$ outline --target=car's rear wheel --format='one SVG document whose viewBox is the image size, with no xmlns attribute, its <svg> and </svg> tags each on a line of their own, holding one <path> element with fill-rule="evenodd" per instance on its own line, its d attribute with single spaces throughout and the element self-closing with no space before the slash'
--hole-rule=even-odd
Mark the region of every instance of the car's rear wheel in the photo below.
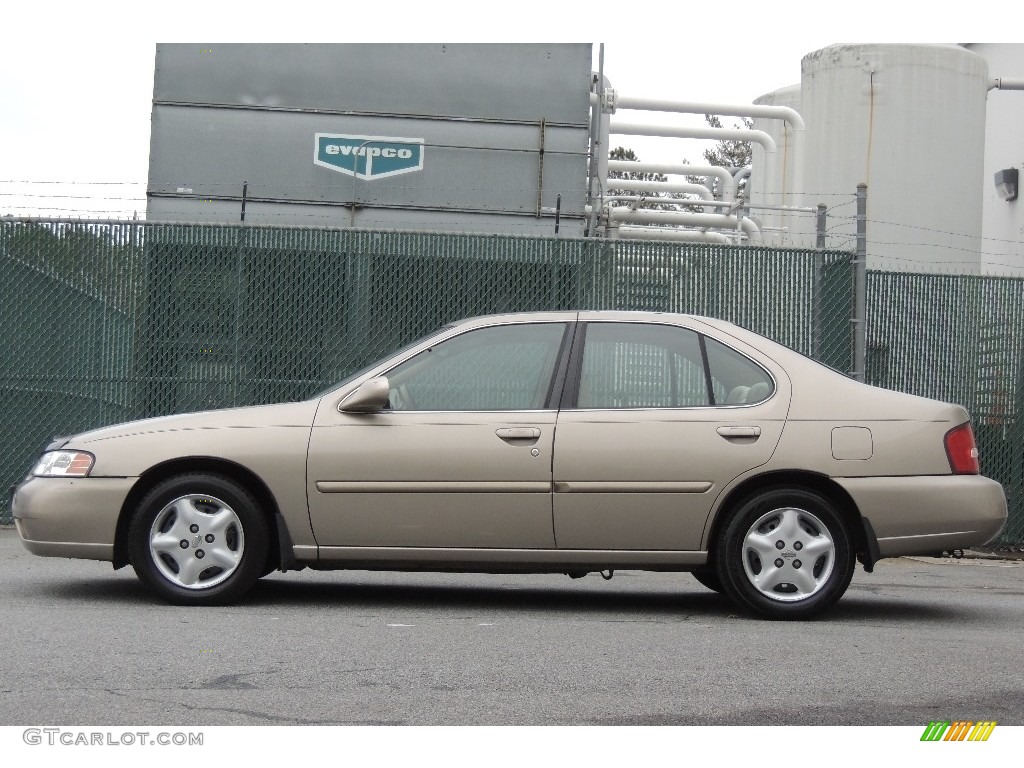
<svg viewBox="0 0 1024 768">
<path fill-rule="evenodd" d="M 718 542 L 717 572 L 725 593 L 741 605 L 759 614 L 776 619 L 800 619 L 812 617 L 835 603 L 847 589 L 853 574 L 855 559 L 852 543 L 842 517 L 827 498 L 813 491 L 795 488 L 776 488 L 761 492 L 742 503 L 731 518 Z"/>
<path fill-rule="evenodd" d="M 267 521 L 255 499 L 244 487 L 226 477 L 198 473 L 178 476 L 160 483 L 147 493 L 138 506 L 129 530 L 129 551 L 132 564 L 139 578 L 162 597 L 172 603 L 191 605 L 212 605 L 232 602 L 251 588 L 266 567 L 269 536 Z"/>
</svg>

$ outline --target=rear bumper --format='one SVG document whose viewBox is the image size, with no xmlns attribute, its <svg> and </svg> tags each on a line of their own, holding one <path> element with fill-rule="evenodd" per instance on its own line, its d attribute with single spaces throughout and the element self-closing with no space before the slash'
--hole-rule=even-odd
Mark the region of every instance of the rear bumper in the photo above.
<svg viewBox="0 0 1024 768">
<path fill-rule="evenodd" d="M 880 557 L 938 553 L 945 550 L 966 548 L 987 543 L 999 535 L 1007 521 L 1007 504 L 1002 486 L 991 479 L 976 475 L 855 478 L 834 478 L 851 496 L 863 517 L 869 520 L 877 537 Z"/>
<path fill-rule="evenodd" d="M 127 495 L 138 478 L 47 478 L 29 477 L 14 490 L 11 507 L 17 530 L 26 548 L 37 555 L 112 561 L 117 521 Z"/>
</svg>

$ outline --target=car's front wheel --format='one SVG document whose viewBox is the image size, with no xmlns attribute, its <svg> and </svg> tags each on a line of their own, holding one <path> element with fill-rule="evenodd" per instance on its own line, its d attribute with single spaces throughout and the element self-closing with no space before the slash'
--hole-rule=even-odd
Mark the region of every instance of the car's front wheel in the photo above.
<svg viewBox="0 0 1024 768">
<path fill-rule="evenodd" d="M 132 564 L 139 578 L 162 597 L 172 603 L 190 605 L 212 605 L 232 602 L 248 591 L 263 572 L 267 559 L 269 536 L 267 521 L 255 499 L 244 487 L 226 477 L 210 474 L 190 473 L 165 480 L 147 493 L 138 506 L 129 530 L 129 551 Z"/>
<path fill-rule="evenodd" d="M 853 574 L 855 558 L 851 539 L 841 516 L 827 498 L 811 490 L 794 488 L 775 488 L 760 493 L 748 499 L 735 511 L 719 540 L 716 560 L 718 575 L 725 592 L 739 604 L 767 617 L 779 619 L 808 619 L 834 604 L 847 589 Z"/>
</svg>

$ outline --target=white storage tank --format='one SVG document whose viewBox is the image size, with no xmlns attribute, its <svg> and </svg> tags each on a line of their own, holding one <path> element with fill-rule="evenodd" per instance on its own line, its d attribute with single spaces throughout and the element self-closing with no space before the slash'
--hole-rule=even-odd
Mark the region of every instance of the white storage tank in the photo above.
<svg viewBox="0 0 1024 768">
<path fill-rule="evenodd" d="M 889 270 L 979 273 L 986 99 L 989 69 L 983 57 L 955 45 L 834 45 L 806 55 L 802 60 L 801 109 L 806 125 L 801 186 L 803 204 L 823 202 L 829 206 L 829 247 L 853 248 L 855 243 L 855 189 L 861 182 L 868 184 L 868 268 Z"/>
<path fill-rule="evenodd" d="M 769 134 L 776 143 L 776 151 L 768 154 L 760 144 L 754 143 L 752 147 L 752 171 L 749 184 L 751 215 L 761 228 L 762 238 L 766 244 L 781 247 L 810 248 L 815 246 L 815 216 L 810 214 L 779 210 L 801 206 L 803 197 L 799 194 L 801 183 L 800 173 L 805 131 L 778 119 L 755 118 L 753 127 Z M 801 113 L 801 84 L 796 84 L 759 97 L 753 102 L 758 105 L 789 107 Z"/>
<path fill-rule="evenodd" d="M 983 241 L 982 270 L 987 273 L 1024 277 L 1024 243 L 1021 236 L 1024 231 L 1024 195 L 1019 189 L 1017 199 L 1009 200 L 999 194 L 995 181 L 996 174 L 1005 170 L 1018 169 L 1018 189 L 1024 181 L 1024 133 L 1020 130 L 1024 122 L 1024 91 L 995 89 L 988 94 L 984 169 L 982 176 L 983 215 L 982 224 Z M 1015 43 L 973 43 L 965 47 L 986 59 L 991 78 L 1024 80 L 1024 45 Z"/>
</svg>

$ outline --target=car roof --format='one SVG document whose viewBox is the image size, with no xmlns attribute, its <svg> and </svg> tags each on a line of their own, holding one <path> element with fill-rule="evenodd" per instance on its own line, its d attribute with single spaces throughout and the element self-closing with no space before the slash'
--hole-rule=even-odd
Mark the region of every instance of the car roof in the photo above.
<svg viewBox="0 0 1024 768">
<path fill-rule="evenodd" d="M 587 321 L 605 321 L 648 322 L 662 320 L 694 320 L 706 323 L 722 330 L 735 329 L 739 327 L 727 321 L 690 314 L 644 311 L 620 310 L 567 310 L 558 311 L 521 312 L 474 316 L 454 322 L 452 326 L 477 325 L 505 321 L 528 322 L 532 321 L 543 322 L 562 322 L 574 320 Z"/>
</svg>

